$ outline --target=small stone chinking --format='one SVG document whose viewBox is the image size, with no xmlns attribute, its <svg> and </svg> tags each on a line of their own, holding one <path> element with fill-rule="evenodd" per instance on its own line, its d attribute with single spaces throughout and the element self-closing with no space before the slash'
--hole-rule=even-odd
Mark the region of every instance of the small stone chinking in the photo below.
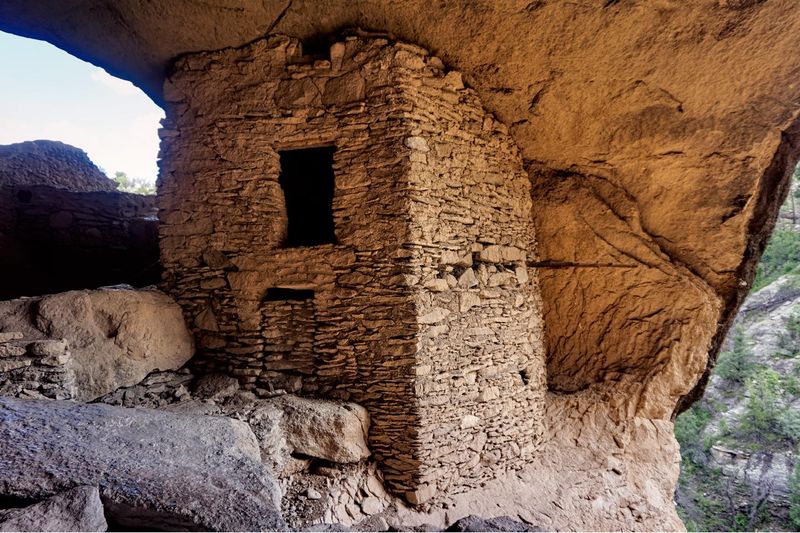
<svg viewBox="0 0 800 533">
<path fill-rule="evenodd" d="M 0 396 L 7 396 L 27 398 L 48 398 L 61 400 L 74 399 L 76 395 L 75 379 L 73 373 L 68 369 L 67 364 L 71 356 L 66 341 L 51 339 L 25 340 L 22 332 L 0 332 Z"/>
</svg>

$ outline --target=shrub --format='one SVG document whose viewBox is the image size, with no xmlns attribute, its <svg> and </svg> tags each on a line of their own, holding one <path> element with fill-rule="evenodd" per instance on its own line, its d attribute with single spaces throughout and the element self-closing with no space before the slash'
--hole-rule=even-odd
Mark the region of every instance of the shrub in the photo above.
<svg viewBox="0 0 800 533">
<path fill-rule="evenodd" d="M 795 307 L 785 321 L 785 330 L 780 334 L 778 344 L 779 348 L 778 355 L 791 358 L 796 356 L 800 350 L 800 309 Z"/>
<path fill-rule="evenodd" d="M 746 335 L 743 328 L 740 326 L 735 329 L 732 339 L 732 346 L 730 350 L 722 352 L 719 357 L 719 361 L 716 367 L 716 374 L 727 381 L 734 383 L 744 384 L 752 373 L 754 368 L 752 360 L 753 355 L 749 344 L 749 340 Z"/>
<path fill-rule="evenodd" d="M 794 442 L 800 442 L 800 412 L 793 409 L 788 409 L 778 414 L 777 419 L 781 434 Z"/>
<path fill-rule="evenodd" d="M 791 376 L 783 376 L 781 379 L 781 388 L 790 396 L 795 397 L 800 396 L 800 381 L 796 377 L 789 375 Z"/>
<path fill-rule="evenodd" d="M 778 428 L 778 404 L 780 388 L 780 377 L 778 373 L 768 368 L 762 368 L 755 372 L 747 383 L 748 398 L 746 404 L 741 426 L 744 431 L 755 437 L 760 441 L 774 434 Z"/>
<path fill-rule="evenodd" d="M 156 194 L 155 185 L 141 178 L 129 177 L 126 173 L 117 171 L 112 179 L 118 183 L 118 191 L 146 195 L 151 195 Z"/>
<path fill-rule="evenodd" d="M 699 446 L 701 442 L 700 437 L 711 419 L 711 412 L 699 405 L 694 405 L 675 419 L 675 423 L 674 430 L 676 438 L 683 450 Z"/>
<path fill-rule="evenodd" d="M 757 267 L 757 271 L 752 290 L 754 291 L 764 287 L 782 275 L 789 273 L 800 264 L 800 233 L 794 231 L 790 224 L 776 227 Z"/>
</svg>

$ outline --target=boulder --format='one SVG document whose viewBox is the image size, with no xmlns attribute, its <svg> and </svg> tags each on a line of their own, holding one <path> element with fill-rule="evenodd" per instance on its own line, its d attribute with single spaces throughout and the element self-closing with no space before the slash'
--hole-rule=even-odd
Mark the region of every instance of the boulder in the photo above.
<svg viewBox="0 0 800 533">
<path fill-rule="evenodd" d="M 110 522 L 121 528 L 152 529 L 248 530 L 252 531 L 281 529 L 285 525 L 279 513 L 280 491 L 269 468 L 260 463 L 258 442 L 246 423 L 226 418 L 181 415 L 148 409 L 130 409 L 97 404 L 88 405 L 52 400 L 27 400 L 0 398 L 0 497 L 23 499 L 42 499 L 79 485 L 97 485 Z"/>
<path fill-rule="evenodd" d="M 74 400 L 89 401 L 120 388 L 138 384 L 153 370 L 170 370 L 180 368 L 193 354 L 193 339 L 185 324 L 180 308 L 173 300 L 158 290 L 150 289 L 135 290 L 129 287 L 108 287 L 95 290 L 72 291 L 51 295 L 0 302 L 0 332 L 21 332 L 28 340 L 61 339 L 66 341 L 70 354 L 64 365 L 74 377 L 76 394 Z"/>
<path fill-rule="evenodd" d="M 199 398 L 215 401 L 225 400 L 234 394 L 240 389 L 238 379 L 226 375 L 214 373 L 202 376 L 198 379 L 194 389 L 194 395 Z"/>
<path fill-rule="evenodd" d="M 80 486 L 51 497 L 45 500 L 21 509 L 15 509 L 7 512 L 0 517 L 0 532 L 25 531 L 106 531 L 108 527 L 104 514 L 103 506 L 96 486 Z"/>
<path fill-rule="evenodd" d="M 367 445 L 367 437 L 369 426 L 369 416 L 365 408 L 353 403 L 341 403 L 307 399 L 290 395 L 286 395 L 269 400 L 284 412 L 282 424 L 289 447 L 297 453 L 338 463 L 350 463 L 357 462 L 370 456 L 370 451 Z"/>
</svg>

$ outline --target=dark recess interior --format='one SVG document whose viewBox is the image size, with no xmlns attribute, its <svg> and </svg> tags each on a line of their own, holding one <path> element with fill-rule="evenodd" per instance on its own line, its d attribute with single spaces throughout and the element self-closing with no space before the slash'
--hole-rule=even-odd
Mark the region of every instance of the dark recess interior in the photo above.
<svg viewBox="0 0 800 533">
<path fill-rule="evenodd" d="M 314 291 L 310 289 L 271 288 L 269 288 L 263 300 L 266 301 L 279 301 L 294 300 L 299 301 L 313 299 L 314 295 Z"/>
<path fill-rule="evenodd" d="M 15 190 L 12 195 L 0 188 L 0 208 L 5 216 L 0 217 L 0 300 L 54 293 L 78 289 L 92 289 L 102 286 L 127 284 L 139 287 L 159 283 L 161 275 L 158 242 L 158 224 L 155 217 L 125 216 L 126 207 L 119 207 L 119 203 L 125 201 L 125 195 L 113 192 L 81 193 L 39 186 Z M 68 223 L 58 225 L 58 219 L 63 215 Z"/>
<path fill-rule="evenodd" d="M 284 193 L 288 220 L 288 231 L 284 247 L 296 247 L 335 243 L 335 238 L 332 207 L 334 188 L 333 155 L 336 147 L 327 146 L 283 151 L 279 152 L 281 169 L 279 181 Z"/>
</svg>

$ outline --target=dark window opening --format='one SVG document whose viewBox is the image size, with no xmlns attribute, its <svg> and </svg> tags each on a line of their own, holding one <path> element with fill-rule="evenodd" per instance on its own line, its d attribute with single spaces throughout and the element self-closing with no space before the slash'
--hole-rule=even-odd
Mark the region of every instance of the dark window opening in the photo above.
<svg viewBox="0 0 800 533">
<path fill-rule="evenodd" d="M 332 206 L 334 190 L 333 155 L 336 147 L 319 147 L 284 151 L 279 152 L 281 169 L 279 181 L 284 193 L 288 220 L 288 234 L 283 246 L 290 247 L 310 246 L 322 244 L 335 243 L 334 227 Z"/>
<path fill-rule="evenodd" d="M 330 46 L 336 42 L 336 36 L 329 34 L 326 35 L 317 35 L 308 37 L 302 40 L 302 56 L 305 61 L 314 60 L 330 60 Z"/>
<path fill-rule="evenodd" d="M 291 300 L 298 301 L 313 299 L 314 295 L 314 291 L 310 289 L 295 289 L 275 287 L 276 288 L 269 288 L 264 296 L 263 301 L 287 301 Z"/>
</svg>

